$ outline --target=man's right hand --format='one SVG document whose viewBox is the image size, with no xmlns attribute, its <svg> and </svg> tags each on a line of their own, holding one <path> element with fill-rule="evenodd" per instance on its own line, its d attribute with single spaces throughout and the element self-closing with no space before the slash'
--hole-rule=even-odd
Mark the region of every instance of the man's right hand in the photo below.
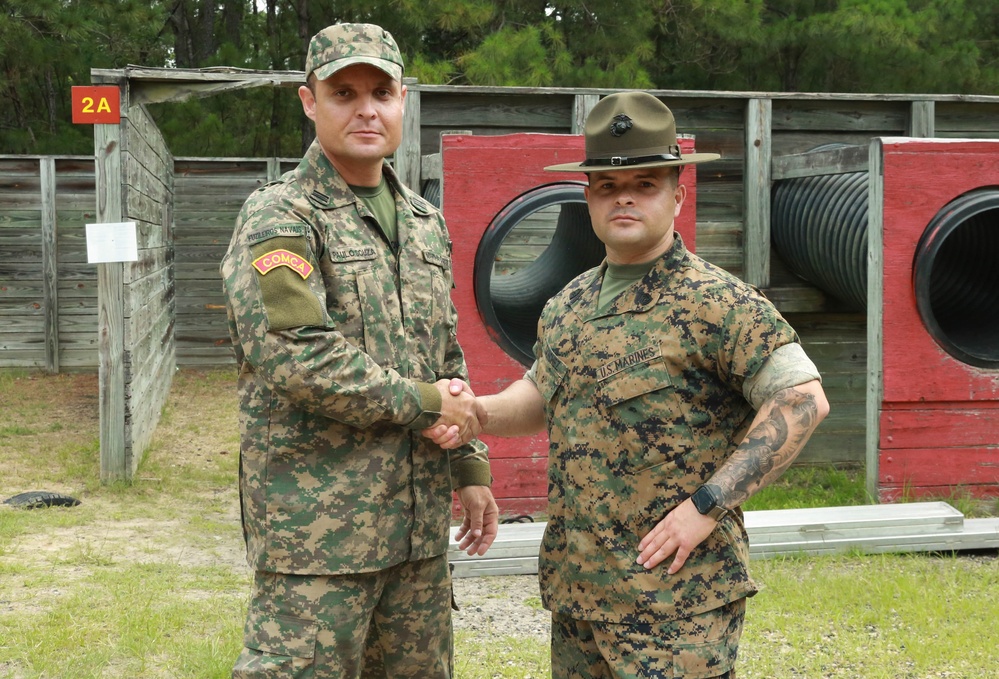
<svg viewBox="0 0 999 679">
<path fill-rule="evenodd" d="M 533 435 L 545 429 L 545 404 L 537 387 L 532 381 L 525 379 L 518 380 L 499 393 L 475 398 L 470 388 L 461 379 L 452 379 L 448 385 L 448 394 L 452 397 L 462 399 L 469 396 L 473 401 L 477 427 L 468 427 L 463 430 L 458 424 L 447 422 L 442 418 L 432 426 L 422 431 L 422 435 L 446 449 L 455 448 L 469 441 L 480 433 L 508 437 Z M 439 381 L 436 386 L 443 384 Z"/>
<path fill-rule="evenodd" d="M 446 449 L 455 448 L 472 440 L 482 431 L 478 417 L 480 409 L 477 405 L 475 397 L 469 386 L 462 380 L 456 378 L 448 380 L 440 380 L 434 384 L 442 395 L 441 416 L 432 426 L 421 433 Z"/>
</svg>

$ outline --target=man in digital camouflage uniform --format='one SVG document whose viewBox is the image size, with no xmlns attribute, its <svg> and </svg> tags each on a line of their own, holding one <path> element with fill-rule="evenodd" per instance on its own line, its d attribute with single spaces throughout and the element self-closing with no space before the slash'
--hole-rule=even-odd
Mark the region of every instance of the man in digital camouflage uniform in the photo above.
<svg viewBox="0 0 999 679">
<path fill-rule="evenodd" d="M 511 436 L 533 433 L 547 425 L 550 440 L 548 524 L 541 547 L 539 574 L 543 602 L 552 612 L 551 669 L 554 678 L 733 677 L 747 596 L 757 591 L 748 571 L 748 540 L 739 505 L 786 470 L 828 409 L 816 369 L 804 353 L 793 330 L 759 291 L 690 253 L 672 227 L 686 196 L 677 167 L 718 159 L 717 154 L 680 154 L 672 112 L 652 94 L 634 92 L 609 95 L 595 106 L 585 125 L 586 161 L 548 167 L 550 171 L 588 173 L 586 196 L 593 228 L 606 247 L 606 261 L 575 279 L 546 304 L 540 320 L 535 363 L 525 377 L 498 395 L 480 397 L 479 419 L 486 433 Z M 426 433 L 446 446 L 461 442 L 456 428 L 436 427 Z"/>
<path fill-rule="evenodd" d="M 403 186 L 384 161 L 400 144 L 404 96 L 402 55 L 391 35 L 376 25 L 347 24 L 328 27 L 311 39 L 306 62 L 307 85 L 298 90 L 305 114 L 316 123 L 317 138 L 296 169 L 251 195 L 244 205 L 221 269 L 239 375 L 241 442 L 240 491 L 248 561 L 255 573 L 242 650 L 233 670 L 233 677 L 399 677 L 440 678 L 452 676 L 451 585 L 447 556 L 452 484 L 464 508 L 461 548 L 482 555 L 495 537 L 498 513 L 489 488 L 491 480 L 486 447 L 476 442 L 448 452 L 417 434 L 432 423 L 455 424 L 469 439 L 478 429 L 471 397 L 449 395 L 447 378 L 468 376 L 456 335 L 449 237 L 439 211 Z"/>
</svg>

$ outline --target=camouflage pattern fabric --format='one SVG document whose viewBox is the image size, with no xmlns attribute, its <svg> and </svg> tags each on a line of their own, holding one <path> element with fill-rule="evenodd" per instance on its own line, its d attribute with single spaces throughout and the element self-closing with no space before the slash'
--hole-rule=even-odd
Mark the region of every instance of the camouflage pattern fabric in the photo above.
<svg viewBox="0 0 999 679">
<path fill-rule="evenodd" d="M 307 79 L 314 71 L 318 79 L 323 80 L 329 77 L 338 70 L 352 64 L 367 63 L 383 70 L 397 80 L 402 80 L 404 64 L 398 45 L 390 33 L 377 25 L 358 23 L 335 24 L 319 32 L 311 39 L 306 59 L 305 73 Z"/>
<path fill-rule="evenodd" d="M 449 453 L 417 434 L 439 416 L 422 408 L 427 399 L 439 396 L 431 384 L 438 379 L 468 376 L 463 354 L 456 340 L 456 313 L 449 296 L 452 283 L 449 238 L 439 211 L 401 185 L 388 166 L 385 175 L 397 197 L 398 243 L 387 243 L 369 216 L 315 142 L 297 168 L 247 198 L 221 268 L 239 374 L 241 445 L 240 487 L 248 563 L 256 571 L 319 575 L 372 572 L 409 560 L 420 560 L 446 553 L 453 487 L 491 483 L 486 447 L 477 441 Z"/>
<path fill-rule="evenodd" d="M 746 599 L 739 599 L 722 607 L 684 619 L 657 624 L 630 625 L 573 619 L 567 616 L 553 614 L 551 640 L 552 679 L 670 679 L 674 678 L 703 679 L 712 678 L 735 679 L 735 664 L 745 616 Z"/>
<path fill-rule="evenodd" d="M 446 679 L 452 676 L 451 615 L 451 583 L 446 554 L 425 561 L 407 562 L 377 573 L 347 576 L 301 576 L 257 572 L 253 595 L 244 631 L 244 649 L 234 665 L 233 679 L 357 679 Z"/>
<path fill-rule="evenodd" d="M 580 619 L 633 624 L 655 624 L 689 617 L 756 593 L 748 571 L 748 539 L 740 510 L 730 513 L 693 553 L 676 576 L 666 574 L 671 559 L 648 571 L 636 562 L 638 540 L 716 471 L 744 435 L 755 413 L 742 394 L 743 380 L 757 372 L 776 348 L 797 340 L 796 334 L 767 300 L 751 287 L 688 252 L 677 235 L 675 243 L 638 285 L 624 292 L 602 312 L 597 305 L 602 275 L 600 266 L 581 275 L 548 302 L 541 315 L 533 378 L 545 402 L 550 441 L 548 526 L 541 547 L 539 574 L 544 605 L 554 612 Z"/>
</svg>

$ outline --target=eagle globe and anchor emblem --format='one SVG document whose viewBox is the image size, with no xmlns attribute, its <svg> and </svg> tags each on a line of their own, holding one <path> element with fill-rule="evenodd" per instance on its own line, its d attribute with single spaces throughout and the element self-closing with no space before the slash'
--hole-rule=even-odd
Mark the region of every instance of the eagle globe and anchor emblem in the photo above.
<svg viewBox="0 0 999 679">
<path fill-rule="evenodd" d="M 633 127 L 633 122 L 631 118 L 624 114 L 617 114 L 612 120 L 610 127 L 610 131 L 613 136 L 620 137 Z"/>
</svg>

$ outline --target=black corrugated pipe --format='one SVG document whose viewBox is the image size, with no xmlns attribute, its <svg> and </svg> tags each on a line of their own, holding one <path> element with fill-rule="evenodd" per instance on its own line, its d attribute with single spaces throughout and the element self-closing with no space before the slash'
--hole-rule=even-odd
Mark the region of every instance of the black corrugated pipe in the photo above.
<svg viewBox="0 0 999 679">
<path fill-rule="evenodd" d="M 924 228 L 913 263 L 913 287 L 924 326 L 942 348 L 963 362 L 980 367 L 999 368 L 999 187 L 980 187 L 951 201 Z M 771 231 L 774 247 L 792 271 L 855 310 L 867 309 L 868 172 L 856 172 L 776 181 L 772 194 Z M 814 151 L 843 145 L 821 146 Z"/>
<path fill-rule="evenodd" d="M 474 264 L 474 283 L 477 306 L 484 323 L 501 347 L 510 355 L 529 366 L 533 361 L 533 348 L 537 335 L 537 323 L 545 302 L 576 276 L 601 262 L 605 253 L 604 246 L 597 238 L 591 226 L 582 184 L 561 182 L 533 188 L 515 199 L 496 215 L 480 241 Z M 534 261 L 509 275 L 493 275 L 493 266 L 501 245 L 510 231 L 527 217 L 543 209 L 555 207 L 559 209 L 556 226 L 549 245 Z"/>
<path fill-rule="evenodd" d="M 999 368 L 999 187 L 980 187 L 953 200 L 930 221 L 918 243 L 913 270 L 913 284 L 920 315 L 927 329 L 941 347 L 963 362 L 983 368 Z"/>
<path fill-rule="evenodd" d="M 867 301 L 868 172 L 851 173 L 788 179 L 776 182 L 772 192 L 771 235 L 775 248 L 792 272 L 810 282 L 855 310 L 865 310 Z"/>
</svg>

